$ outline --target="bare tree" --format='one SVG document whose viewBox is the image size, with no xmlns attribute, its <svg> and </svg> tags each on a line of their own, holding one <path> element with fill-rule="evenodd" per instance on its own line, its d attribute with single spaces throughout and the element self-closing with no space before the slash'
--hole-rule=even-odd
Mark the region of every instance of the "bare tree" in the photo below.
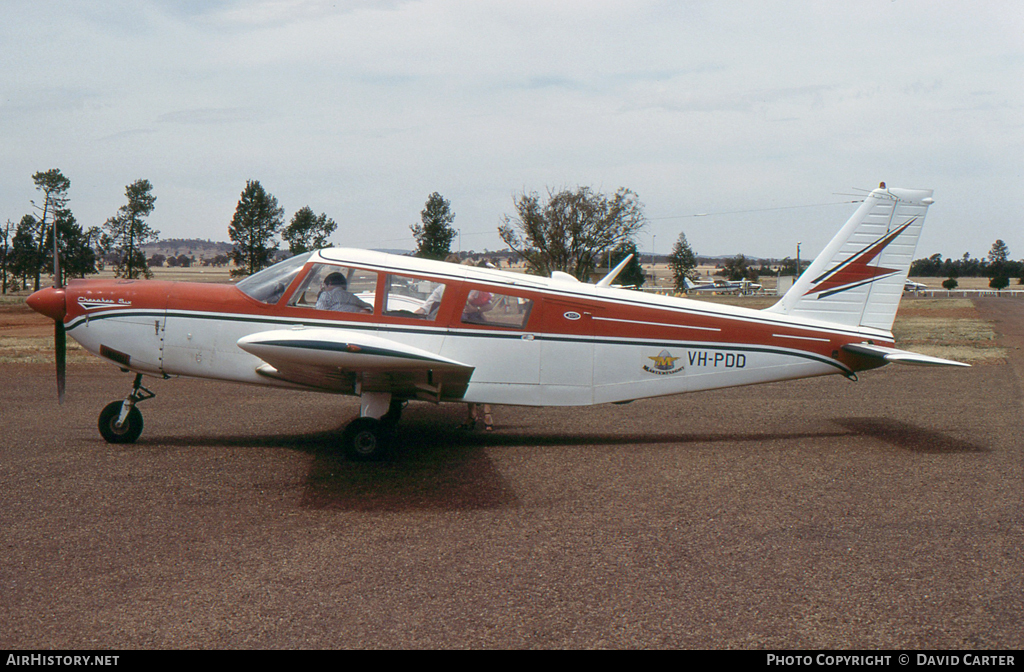
<svg viewBox="0 0 1024 672">
<path fill-rule="evenodd" d="M 611 199 L 586 187 L 578 187 L 575 191 L 564 189 L 558 192 L 548 191 L 548 200 L 543 204 L 536 192 L 520 194 L 515 200 L 516 217 L 505 216 L 498 232 L 504 243 L 525 261 L 530 272 L 546 276 L 555 271 L 562 271 L 585 281 L 597 267 L 599 258 L 603 251 L 631 241 L 645 224 L 642 205 L 631 190 L 620 187 Z"/>
</svg>

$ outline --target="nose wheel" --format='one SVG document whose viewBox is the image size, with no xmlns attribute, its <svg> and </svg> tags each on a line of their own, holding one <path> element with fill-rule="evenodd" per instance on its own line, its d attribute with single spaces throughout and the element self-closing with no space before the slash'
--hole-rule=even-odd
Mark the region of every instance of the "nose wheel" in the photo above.
<svg viewBox="0 0 1024 672">
<path fill-rule="evenodd" d="M 142 433 L 143 427 L 143 416 L 136 406 L 138 402 L 153 398 L 155 394 L 141 385 L 142 374 L 137 374 L 134 381 L 132 391 L 124 400 L 114 401 L 104 407 L 99 416 L 98 425 L 100 433 L 108 443 L 117 444 L 134 443 Z"/>
</svg>

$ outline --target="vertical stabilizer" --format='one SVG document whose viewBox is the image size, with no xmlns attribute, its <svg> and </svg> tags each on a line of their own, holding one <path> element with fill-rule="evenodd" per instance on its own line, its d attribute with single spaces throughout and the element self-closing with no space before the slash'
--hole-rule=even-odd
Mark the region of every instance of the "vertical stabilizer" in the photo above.
<svg viewBox="0 0 1024 672">
<path fill-rule="evenodd" d="M 884 184 L 872 191 L 840 231 L 777 304 L 766 310 L 773 312 L 853 326 L 863 326 L 891 330 L 928 207 L 932 202 L 932 190 L 888 189 Z"/>
</svg>

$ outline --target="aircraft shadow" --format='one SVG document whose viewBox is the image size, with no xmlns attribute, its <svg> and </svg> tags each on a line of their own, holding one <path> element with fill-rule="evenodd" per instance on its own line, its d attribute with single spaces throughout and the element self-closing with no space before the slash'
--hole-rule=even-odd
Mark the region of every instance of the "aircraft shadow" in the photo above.
<svg viewBox="0 0 1024 672">
<path fill-rule="evenodd" d="M 867 436 L 911 452 L 926 454 L 954 454 L 991 452 L 989 448 L 956 438 L 935 430 L 927 429 L 889 418 L 848 418 L 838 419 L 834 421 L 856 435 Z"/>
<path fill-rule="evenodd" d="M 522 448 L 620 446 L 624 447 L 674 445 L 756 443 L 793 440 L 833 440 L 854 437 L 868 437 L 906 451 L 925 454 L 955 454 L 989 452 L 987 448 L 934 431 L 889 418 L 833 418 L 843 430 L 794 432 L 730 432 L 643 434 L 545 432 L 505 433 L 499 425 L 497 433 L 459 431 L 453 426 L 416 422 L 401 426 L 399 437 L 401 447 L 387 460 L 376 463 L 356 463 L 346 460 L 337 450 L 342 430 L 302 434 L 184 437 L 145 437 L 139 442 L 176 446 L 274 447 L 306 452 L 314 457 L 301 499 L 302 508 L 352 511 L 463 510 L 514 508 L 519 503 L 514 489 L 499 472 L 485 450 L 494 447 Z"/>
</svg>

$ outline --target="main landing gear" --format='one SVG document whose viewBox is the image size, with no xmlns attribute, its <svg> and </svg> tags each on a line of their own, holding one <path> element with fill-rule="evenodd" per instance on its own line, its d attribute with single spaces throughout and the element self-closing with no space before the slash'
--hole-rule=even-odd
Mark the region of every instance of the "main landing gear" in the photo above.
<svg viewBox="0 0 1024 672">
<path fill-rule="evenodd" d="M 136 406 L 138 402 L 153 398 L 155 394 L 141 385 L 142 374 L 137 374 L 134 380 L 132 392 L 122 401 L 114 401 L 107 405 L 99 415 L 98 425 L 100 433 L 108 443 L 118 444 L 133 443 L 139 438 L 143 429 L 143 416 Z"/>
<path fill-rule="evenodd" d="M 393 399 L 390 393 L 362 393 L 361 398 L 360 417 L 352 421 L 345 429 L 342 436 L 342 445 L 345 455 L 353 461 L 375 461 L 383 459 L 394 445 L 397 432 L 397 426 L 405 401 L 398 399 Z"/>
</svg>

